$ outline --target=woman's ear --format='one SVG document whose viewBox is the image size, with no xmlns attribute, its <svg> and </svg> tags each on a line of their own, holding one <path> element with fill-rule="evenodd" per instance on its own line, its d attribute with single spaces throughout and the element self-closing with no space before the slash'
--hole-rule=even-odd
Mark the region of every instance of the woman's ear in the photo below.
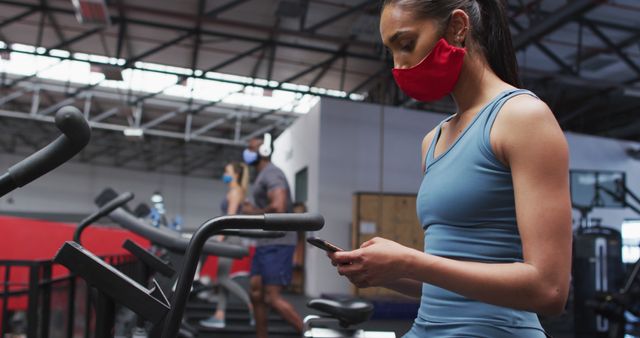
<svg viewBox="0 0 640 338">
<path fill-rule="evenodd" d="M 445 39 L 452 45 L 459 47 L 464 47 L 467 36 L 469 32 L 469 27 L 470 23 L 469 17 L 467 13 L 460 9 L 455 9 L 452 13 L 445 31 Z"/>
</svg>

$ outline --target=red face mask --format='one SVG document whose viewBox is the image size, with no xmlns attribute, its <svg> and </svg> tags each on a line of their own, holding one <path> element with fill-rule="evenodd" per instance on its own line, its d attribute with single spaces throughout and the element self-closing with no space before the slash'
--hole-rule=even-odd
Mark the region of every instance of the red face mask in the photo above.
<svg viewBox="0 0 640 338">
<path fill-rule="evenodd" d="M 425 102 L 436 101 L 451 93 L 458 80 L 462 67 L 464 56 L 467 53 L 465 49 L 450 45 L 443 37 L 437 43 L 431 52 L 421 61 L 416 65 L 410 68 L 404 69 L 394 68 L 392 71 L 396 82 L 402 91 L 409 96 L 416 100 Z"/>
</svg>

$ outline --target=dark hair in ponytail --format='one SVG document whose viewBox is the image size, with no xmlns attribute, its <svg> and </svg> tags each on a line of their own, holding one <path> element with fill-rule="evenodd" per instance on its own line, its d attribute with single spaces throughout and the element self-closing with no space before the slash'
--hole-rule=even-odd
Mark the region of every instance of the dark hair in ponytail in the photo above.
<svg viewBox="0 0 640 338">
<path fill-rule="evenodd" d="M 504 81 L 516 87 L 520 87 L 517 62 L 508 24 L 506 12 L 503 0 L 384 0 L 382 9 L 389 5 L 394 5 L 412 11 L 419 18 L 428 18 L 438 20 L 443 28 L 454 9 L 463 9 L 470 18 L 471 26 L 471 35 L 480 47 L 489 65 L 496 75 Z"/>
</svg>

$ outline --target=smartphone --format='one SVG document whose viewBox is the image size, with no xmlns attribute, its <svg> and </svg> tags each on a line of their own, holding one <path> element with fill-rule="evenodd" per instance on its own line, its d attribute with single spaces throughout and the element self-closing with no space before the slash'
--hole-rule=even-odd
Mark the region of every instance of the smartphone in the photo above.
<svg viewBox="0 0 640 338">
<path fill-rule="evenodd" d="M 344 251 L 344 250 L 333 244 L 325 240 L 318 238 L 312 237 L 307 239 L 307 242 L 314 246 L 318 247 L 319 248 L 328 252 L 331 252 Z"/>
</svg>

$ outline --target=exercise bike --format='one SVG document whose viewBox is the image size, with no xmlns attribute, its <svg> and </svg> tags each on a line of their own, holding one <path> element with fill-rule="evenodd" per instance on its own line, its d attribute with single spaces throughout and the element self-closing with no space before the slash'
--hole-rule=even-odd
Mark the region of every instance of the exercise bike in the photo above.
<svg viewBox="0 0 640 338">
<path fill-rule="evenodd" d="M 296 231 L 316 231 L 322 228 L 324 221 L 321 216 L 309 214 L 267 214 L 258 216 L 237 215 L 220 217 L 207 221 L 195 232 L 188 245 L 182 270 L 179 273 L 176 290 L 170 302 L 155 282 L 151 288 L 146 288 L 109 265 L 91 253 L 75 242 L 66 242 L 55 256 L 54 261 L 66 267 L 71 271 L 102 292 L 107 297 L 106 301 L 112 303 L 117 302 L 128 307 L 153 325 L 149 337 L 173 338 L 177 337 L 199 258 L 207 239 L 228 229 L 249 230 Z M 103 326 L 107 337 L 114 322 L 107 326 Z"/>
</svg>

